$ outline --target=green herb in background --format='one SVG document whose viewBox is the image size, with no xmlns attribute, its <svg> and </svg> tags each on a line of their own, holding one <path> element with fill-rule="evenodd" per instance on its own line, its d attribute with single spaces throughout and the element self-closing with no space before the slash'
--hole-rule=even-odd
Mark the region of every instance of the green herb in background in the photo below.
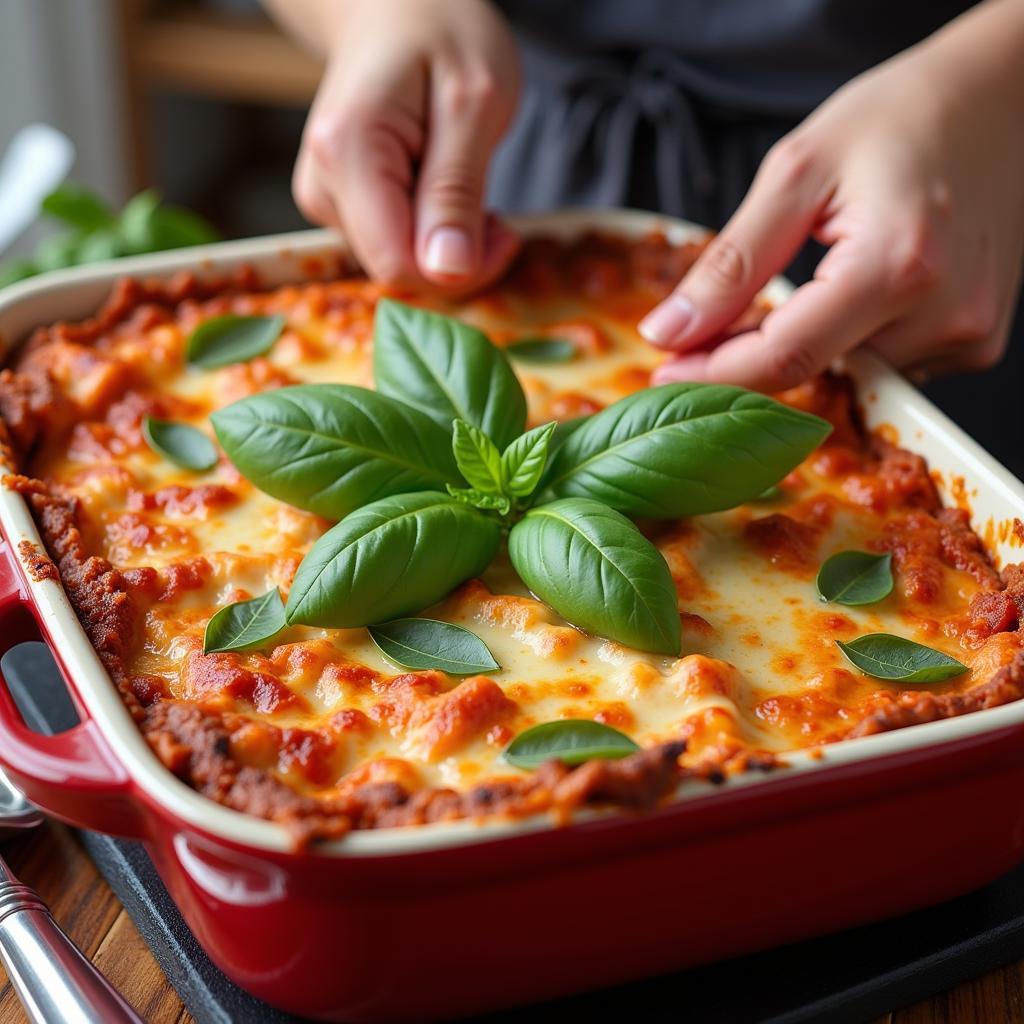
<svg viewBox="0 0 1024 1024">
<path fill-rule="evenodd" d="M 42 201 L 41 212 L 64 226 L 64 232 L 42 240 L 32 257 L 0 265 L 0 287 L 52 270 L 126 256 L 166 250 L 208 243 L 219 239 L 219 233 L 199 215 L 177 206 L 162 204 L 158 193 L 151 189 L 138 194 L 118 213 L 92 192 L 75 183 L 65 183 Z"/>
</svg>

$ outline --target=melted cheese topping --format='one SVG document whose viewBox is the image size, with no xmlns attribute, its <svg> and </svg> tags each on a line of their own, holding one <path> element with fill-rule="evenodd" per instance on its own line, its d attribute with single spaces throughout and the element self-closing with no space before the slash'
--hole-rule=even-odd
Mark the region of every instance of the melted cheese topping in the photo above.
<svg viewBox="0 0 1024 1024">
<path fill-rule="evenodd" d="M 782 752 L 840 738 L 882 692 L 900 692 L 853 670 L 834 644 L 868 632 L 892 632 L 944 650 L 973 666 L 974 672 L 928 688 L 932 692 L 962 691 L 1008 662 L 1017 648 L 1016 633 L 973 638 L 966 607 L 981 585 L 976 575 L 933 556 L 923 566 L 906 557 L 894 593 L 876 605 L 857 609 L 823 605 L 813 583 L 819 563 L 836 550 L 914 546 L 913 503 L 888 491 L 839 404 L 834 440 L 785 481 L 781 499 L 679 523 L 644 525 L 673 571 L 684 628 L 683 657 L 661 658 L 581 633 L 529 595 L 503 559 L 426 614 L 468 627 L 484 639 L 502 668 L 491 676 L 462 680 L 437 673 L 407 673 L 384 659 L 363 629 L 289 628 L 262 652 L 203 656 L 202 637 L 208 619 L 227 603 L 280 587 L 286 594 L 300 560 L 330 523 L 261 494 L 225 460 L 201 476 L 178 469 L 146 448 L 139 431 L 140 418 L 150 413 L 190 422 L 211 435 L 209 412 L 262 389 L 302 382 L 347 382 L 371 387 L 372 314 L 379 287 L 358 279 L 178 305 L 173 314 L 146 307 L 87 347 L 65 341 L 45 347 L 48 368 L 75 409 L 66 432 L 53 432 L 31 468 L 36 476 L 60 483 L 81 500 L 86 544 L 126 572 L 142 612 L 130 668 L 137 692 L 167 696 L 237 715 L 231 752 L 304 792 L 330 794 L 376 779 L 460 789 L 510 769 L 495 762 L 509 739 L 532 724 L 560 718 L 592 718 L 623 730 L 643 746 L 680 736 L 688 738 L 690 759 L 712 746 Z M 643 287 L 580 289 L 525 287 L 519 282 L 462 305 L 437 307 L 483 328 L 499 346 L 526 334 L 572 338 L 581 354 L 567 365 L 516 366 L 529 398 L 531 425 L 593 411 L 645 385 L 659 355 L 639 338 L 632 325 L 657 296 Z M 209 372 L 183 364 L 184 341 L 197 322 L 225 311 L 285 314 L 289 326 L 267 357 Z"/>
</svg>

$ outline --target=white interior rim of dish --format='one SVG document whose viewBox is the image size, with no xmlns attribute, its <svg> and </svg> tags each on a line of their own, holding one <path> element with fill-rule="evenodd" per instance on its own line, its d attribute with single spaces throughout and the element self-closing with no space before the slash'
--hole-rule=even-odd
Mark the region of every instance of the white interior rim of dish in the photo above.
<svg viewBox="0 0 1024 1024">
<path fill-rule="evenodd" d="M 258 849 L 288 852 L 293 843 L 285 827 L 227 808 L 201 795 L 169 772 L 149 747 L 123 703 L 60 585 L 52 580 L 35 581 L 26 573 L 27 586 L 45 629 L 74 676 L 80 700 L 134 783 L 167 812 L 203 833 Z M 204 275 L 220 272 L 245 262 L 270 284 L 301 280 L 301 262 L 316 255 L 344 251 L 343 243 L 334 232 L 314 230 L 224 243 L 102 263 L 55 272 L 11 286 L 0 294 L 0 334 L 16 343 L 34 326 L 60 318 L 84 317 L 97 308 L 116 279 L 123 276 L 160 278 L 185 269 Z M 717 798 L 738 787 L 769 786 L 794 773 L 814 773 L 849 764 L 964 740 L 1024 723 L 1024 700 L 1011 704 L 878 735 L 849 740 L 784 756 L 788 767 L 766 774 L 749 772 L 730 779 L 723 787 L 697 781 L 683 782 L 672 804 Z M 1024 486 L 883 361 L 868 353 L 857 353 L 845 365 L 868 401 L 883 409 L 899 404 L 905 419 L 936 437 L 970 474 L 970 482 L 994 494 L 1001 508 L 1024 514 Z M 530 818 L 467 820 L 376 830 L 357 830 L 338 840 L 317 844 L 316 854 L 347 857 L 396 855 L 493 840 L 554 827 L 547 814 Z M 674 244 L 708 237 L 706 229 L 660 215 L 626 210 L 604 211 L 568 210 L 512 219 L 525 235 L 544 233 L 569 238 L 591 229 L 635 236 L 660 228 Z M 15 556 L 22 541 L 42 548 L 40 536 L 23 497 L 5 485 L 0 486 L 0 523 Z M 793 292 L 790 283 L 776 277 L 761 294 L 777 305 Z M 578 814 L 577 821 L 618 813 L 613 810 Z M 879 417 L 867 407 L 868 422 Z"/>
</svg>

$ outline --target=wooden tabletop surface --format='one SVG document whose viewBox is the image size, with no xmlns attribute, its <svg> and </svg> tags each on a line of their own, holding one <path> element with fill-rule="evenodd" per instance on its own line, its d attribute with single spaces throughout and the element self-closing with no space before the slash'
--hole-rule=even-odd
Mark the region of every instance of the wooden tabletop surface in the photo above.
<svg viewBox="0 0 1024 1024">
<path fill-rule="evenodd" d="M 1 852 L 16 874 L 42 896 L 64 928 L 149 1024 L 190 1024 L 193 1020 L 164 976 L 133 924 L 71 831 L 50 822 L 21 837 L 6 842 Z M 898 1008 L 871 1024 L 1009 1024 L 1024 1021 L 1024 961 L 1015 963 L 908 1008 Z M 0 1024 L 23 1024 L 25 1017 L 17 998 L 0 967 Z"/>
</svg>

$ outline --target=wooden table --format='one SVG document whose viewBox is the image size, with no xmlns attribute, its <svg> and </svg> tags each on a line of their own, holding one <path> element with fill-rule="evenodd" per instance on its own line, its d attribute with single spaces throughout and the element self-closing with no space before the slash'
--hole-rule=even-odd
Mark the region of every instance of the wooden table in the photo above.
<svg viewBox="0 0 1024 1024">
<path fill-rule="evenodd" d="M 24 837 L 4 844 L 3 853 L 17 875 L 41 894 L 65 929 L 149 1024 L 190 1024 L 193 1020 L 168 982 L 129 918 L 72 833 L 58 824 L 45 824 Z M 1007 1024 L 1024 1021 L 1024 960 L 1010 965 L 909 1008 L 895 1010 L 872 1024 Z M 23 1024 L 25 1017 L 16 996 L 0 968 L 0 1024 Z"/>
</svg>

